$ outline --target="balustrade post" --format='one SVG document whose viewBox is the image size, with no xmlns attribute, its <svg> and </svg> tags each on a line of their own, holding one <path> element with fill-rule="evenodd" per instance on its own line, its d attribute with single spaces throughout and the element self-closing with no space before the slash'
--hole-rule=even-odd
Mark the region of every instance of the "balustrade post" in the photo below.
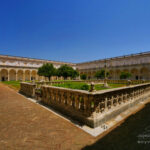
<svg viewBox="0 0 150 150">
<path fill-rule="evenodd" d="M 119 96 L 117 94 L 116 101 L 116 105 L 118 105 Z"/>
<path fill-rule="evenodd" d="M 123 103 L 123 100 L 124 96 L 122 92 L 121 97 L 121 103 Z"/>
<path fill-rule="evenodd" d="M 132 94 L 131 99 L 134 100 L 134 89 L 131 94 L 131 96 Z"/>
<path fill-rule="evenodd" d="M 105 111 L 109 110 L 108 109 L 107 106 L 108 100 L 106 96 L 105 99 Z"/>
<path fill-rule="evenodd" d="M 89 115 L 89 102 L 88 95 L 84 95 L 84 111 L 86 115 Z"/>
<path fill-rule="evenodd" d="M 79 108 L 79 96 L 76 92 L 75 97 L 75 109 L 78 110 Z"/>
<path fill-rule="evenodd" d="M 72 106 L 72 100 L 71 93 L 69 91 L 67 94 L 67 102 L 69 106 Z"/>
<path fill-rule="evenodd" d="M 113 102 L 114 98 L 115 97 L 111 96 L 111 107 L 113 107 Z"/>
</svg>

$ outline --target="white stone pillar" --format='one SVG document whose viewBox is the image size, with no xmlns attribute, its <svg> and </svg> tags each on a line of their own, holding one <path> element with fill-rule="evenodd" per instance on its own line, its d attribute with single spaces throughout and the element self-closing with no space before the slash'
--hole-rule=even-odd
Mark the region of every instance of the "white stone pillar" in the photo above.
<svg viewBox="0 0 150 150">
<path fill-rule="evenodd" d="M 31 81 L 31 72 L 30 70 L 29 76 L 30 80 L 28 81 Z"/>
<path fill-rule="evenodd" d="M 23 81 L 25 81 L 25 71 L 23 71 Z"/>
<path fill-rule="evenodd" d="M 16 81 L 18 81 L 18 72 L 16 70 Z"/>
</svg>

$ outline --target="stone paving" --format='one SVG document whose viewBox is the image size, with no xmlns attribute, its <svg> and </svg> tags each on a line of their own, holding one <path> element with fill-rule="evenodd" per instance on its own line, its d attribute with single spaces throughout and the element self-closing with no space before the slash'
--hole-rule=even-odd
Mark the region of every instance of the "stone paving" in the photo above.
<svg viewBox="0 0 150 150">
<path fill-rule="evenodd" d="M 0 84 L 0 150 L 78 150 L 83 148 L 88 145 L 95 143 L 98 139 L 91 136 L 72 124 L 62 118 L 43 108 L 39 105 L 33 103 L 17 93 L 17 92 L 4 85 Z"/>
<path fill-rule="evenodd" d="M 140 104 L 134 110 L 121 114 L 108 124 L 117 124 L 111 129 L 107 132 L 99 136 L 94 137 L 83 131 L 84 130 L 89 130 L 89 128 L 82 127 L 81 129 L 72 123 L 55 114 L 48 109 L 46 109 L 41 105 L 38 104 L 19 94 L 15 91 L 4 85 L 0 83 L 0 150 L 78 150 L 82 149 L 91 150 L 95 150 L 99 149 L 102 150 L 107 148 L 110 149 L 116 145 L 114 142 L 114 138 L 118 139 L 118 135 L 120 138 L 120 142 L 125 141 L 119 136 L 122 131 L 126 130 L 126 125 L 120 132 L 118 128 L 102 139 L 100 138 L 102 137 L 115 128 L 123 121 L 122 118 L 126 118 L 132 111 L 132 114 L 135 113 L 144 107 L 145 103 L 150 102 L 149 100 Z M 101 130 L 98 128 L 92 131 L 89 131 L 89 133 L 94 131 L 97 136 Z M 111 140 L 112 144 L 108 144 Z M 132 133 L 131 131 L 126 133 Z M 126 136 L 127 137 L 133 134 Z M 130 131 L 130 127 L 128 130 Z"/>
</svg>

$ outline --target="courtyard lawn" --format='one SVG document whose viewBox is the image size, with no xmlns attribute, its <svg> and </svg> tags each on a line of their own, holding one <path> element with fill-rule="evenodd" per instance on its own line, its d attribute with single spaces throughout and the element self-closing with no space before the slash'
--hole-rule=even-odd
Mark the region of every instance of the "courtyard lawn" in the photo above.
<svg viewBox="0 0 150 150">
<path fill-rule="evenodd" d="M 65 82 L 67 83 L 57 84 L 53 84 L 53 86 L 67 88 L 73 89 L 84 90 L 88 91 L 90 89 L 90 85 L 86 83 L 82 82 Z M 126 86 L 125 84 L 109 84 L 109 88 L 105 88 L 104 89 L 103 84 L 96 84 L 95 86 L 95 90 L 97 91 L 102 90 L 116 88 Z M 7 85 L 12 88 L 16 90 L 19 90 L 20 88 L 20 81 L 2 81 L 4 82 L 0 82 Z M 29 82 L 31 81 L 27 81 L 25 82 Z"/>
<path fill-rule="evenodd" d="M 66 82 L 68 83 L 57 84 L 53 84 L 53 86 L 67 88 L 74 89 L 85 90 L 89 90 L 89 85 L 85 83 L 81 82 Z"/>
<path fill-rule="evenodd" d="M 20 88 L 20 82 L 22 81 L 2 81 L 4 82 L 0 82 L 7 85 L 11 88 L 16 89 L 14 90 L 19 90 Z M 25 82 L 29 82 L 31 81 L 27 81 Z"/>
<path fill-rule="evenodd" d="M 108 84 L 109 88 L 105 88 L 104 89 L 103 84 L 99 84 L 95 85 L 95 90 L 98 90 L 96 91 L 100 90 L 109 89 L 123 87 L 127 85 L 123 84 L 117 84 L 113 83 L 115 84 Z"/>
<path fill-rule="evenodd" d="M 2 81 L 4 82 L 0 82 L 7 85 L 12 88 L 16 90 L 19 90 L 20 88 L 20 81 Z"/>
<path fill-rule="evenodd" d="M 86 90 L 88 91 L 90 89 L 90 85 L 86 83 L 82 82 L 70 82 L 66 83 L 58 84 L 53 84 L 53 86 L 67 88 L 73 89 Z M 100 90 L 109 89 L 122 87 L 127 85 L 124 84 L 109 84 L 109 88 L 107 88 L 103 87 L 103 84 L 97 84 L 96 83 L 95 88 L 96 91 Z"/>
</svg>

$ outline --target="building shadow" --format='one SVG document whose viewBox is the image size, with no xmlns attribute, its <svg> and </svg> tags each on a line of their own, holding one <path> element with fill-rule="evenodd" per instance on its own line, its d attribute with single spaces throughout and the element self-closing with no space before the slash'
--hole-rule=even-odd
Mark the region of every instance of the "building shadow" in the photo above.
<svg viewBox="0 0 150 150">
<path fill-rule="evenodd" d="M 93 144 L 89 146 L 82 148 L 82 150 L 150 150 L 150 103 L 148 103 L 144 108 L 135 114 L 126 119 L 125 122 L 111 132 L 107 135 L 101 139 L 98 140 Z"/>
</svg>

